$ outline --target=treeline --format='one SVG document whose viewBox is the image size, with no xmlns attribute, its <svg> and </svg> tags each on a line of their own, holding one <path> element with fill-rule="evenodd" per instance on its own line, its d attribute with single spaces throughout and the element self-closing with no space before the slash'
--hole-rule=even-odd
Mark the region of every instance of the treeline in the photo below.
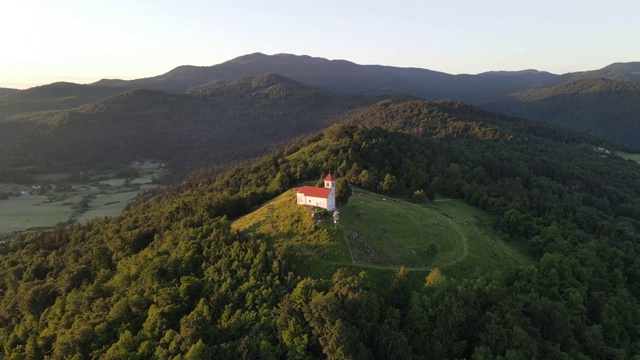
<svg viewBox="0 0 640 360">
<path fill-rule="evenodd" d="M 516 124 L 494 119 L 447 113 L 445 103 L 438 112 L 419 120 L 407 115 L 408 124 L 438 125 L 417 137 L 413 126 L 398 127 L 395 131 L 361 125 L 336 125 L 253 164 L 232 169 L 212 178 L 204 171 L 143 197 L 122 215 L 47 232 L 29 233 L 0 245 L 0 341 L 6 358 L 231 358 L 432 359 L 631 358 L 640 354 L 640 268 L 638 234 L 640 215 L 640 166 L 614 156 L 602 157 L 578 136 L 559 141 L 526 133 Z M 397 270 L 389 289 L 377 289 L 370 273 L 338 270 L 331 279 L 300 279 L 287 265 L 292 254 L 271 249 L 256 234 L 232 232 L 229 220 L 244 214 L 301 181 L 315 180 L 330 170 L 355 185 L 405 198 L 420 190 L 463 199 L 495 215 L 495 226 L 526 246 L 538 261 L 508 274 L 490 274 L 474 279 L 448 279 L 446 271 L 434 271 L 417 284 L 404 269 Z M 413 112 L 432 103 L 386 104 L 375 119 Z"/>
</svg>

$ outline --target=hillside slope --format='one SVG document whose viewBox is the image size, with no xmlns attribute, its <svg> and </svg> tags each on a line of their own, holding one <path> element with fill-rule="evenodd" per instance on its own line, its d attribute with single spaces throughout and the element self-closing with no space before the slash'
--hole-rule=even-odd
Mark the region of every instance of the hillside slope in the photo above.
<svg viewBox="0 0 640 360">
<path fill-rule="evenodd" d="M 625 63 L 617 62 L 596 70 L 565 74 L 564 77 L 571 80 L 602 78 L 611 80 L 632 82 L 636 83 L 640 83 L 640 62 L 629 62 Z"/>
<path fill-rule="evenodd" d="M 14 93 L 19 91 L 21 90 L 9 88 L 4 88 L 0 87 L 0 97 L 6 96 L 6 95 Z"/>
<path fill-rule="evenodd" d="M 605 138 L 619 141 L 635 147 L 640 147 L 640 85 L 631 82 L 614 80 L 602 78 L 589 78 L 567 82 L 552 88 L 528 91 L 516 94 L 510 100 L 483 105 L 485 108 L 507 114 L 529 118 L 569 127 Z"/>
<path fill-rule="evenodd" d="M 0 122 L 9 120 L 17 114 L 43 111 L 69 109 L 93 102 L 101 100 L 113 95 L 127 91 L 127 88 L 95 86 L 93 85 L 84 85 L 66 82 L 58 82 L 54 83 L 35 87 L 24 90 L 12 92 L 0 98 Z"/>
</svg>

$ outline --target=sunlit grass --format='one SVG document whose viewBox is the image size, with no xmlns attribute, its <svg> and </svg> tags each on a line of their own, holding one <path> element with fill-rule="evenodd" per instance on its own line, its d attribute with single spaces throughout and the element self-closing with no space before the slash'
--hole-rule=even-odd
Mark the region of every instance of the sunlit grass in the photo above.
<svg viewBox="0 0 640 360">
<path fill-rule="evenodd" d="M 444 266 L 465 256 L 465 237 L 446 216 L 434 210 L 405 201 L 386 197 L 360 190 L 356 190 L 346 206 L 340 209 L 341 230 L 351 247 L 354 263 L 387 267 L 430 268 Z"/>
<path fill-rule="evenodd" d="M 640 163 L 640 154 L 628 153 L 620 151 L 616 151 L 615 154 L 623 158 L 623 159 L 630 160 Z"/>
<path fill-rule="evenodd" d="M 292 189 L 264 205 L 252 213 L 233 222 L 233 228 L 262 237 L 275 249 L 281 251 L 286 250 L 290 267 L 299 276 L 330 277 L 337 268 L 344 267 L 365 269 L 375 273 L 393 273 L 401 266 L 424 275 L 434 268 L 441 268 L 446 275 L 462 278 L 494 271 L 507 271 L 514 267 L 531 261 L 517 244 L 505 242 L 490 226 L 491 219 L 488 214 L 459 200 L 446 200 L 420 205 L 356 189 L 347 205 L 340 207 L 340 225 L 335 229 L 328 214 L 318 224 L 311 219 L 312 209 L 295 204 L 295 189 Z"/>
</svg>

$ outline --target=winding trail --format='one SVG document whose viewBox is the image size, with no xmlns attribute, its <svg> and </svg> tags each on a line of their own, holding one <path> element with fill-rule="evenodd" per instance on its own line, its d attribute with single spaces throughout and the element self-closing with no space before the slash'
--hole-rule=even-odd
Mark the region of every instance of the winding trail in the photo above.
<svg viewBox="0 0 640 360">
<path fill-rule="evenodd" d="M 452 265 L 461 261 L 467 256 L 468 252 L 468 239 L 466 235 L 461 231 L 457 223 L 454 222 L 447 217 L 445 216 L 444 218 L 449 224 L 453 226 L 460 236 L 462 240 L 463 246 L 463 254 L 458 258 L 443 265 L 442 267 L 446 267 Z"/>
<path fill-rule="evenodd" d="M 467 256 L 468 252 L 468 239 L 467 237 L 456 223 L 451 220 L 446 216 L 442 216 L 456 231 L 459 235 L 462 241 L 463 247 L 463 253 L 460 257 L 442 265 L 437 267 L 442 268 L 447 267 L 455 264 L 463 260 Z M 359 263 L 354 260 L 351 247 L 347 236 L 346 231 L 343 237 L 349 250 L 351 261 L 351 265 L 360 267 L 380 269 L 389 270 L 397 270 L 402 266 L 394 266 L 390 265 L 386 266 L 382 265 L 377 265 L 366 263 Z M 404 267 L 408 271 L 421 271 L 432 270 L 434 267 Z M 344 264 L 344 262 L 333 262 L 339 264 Z M 340 223 L 338 226 L 342 227 Z"/>
</svg>

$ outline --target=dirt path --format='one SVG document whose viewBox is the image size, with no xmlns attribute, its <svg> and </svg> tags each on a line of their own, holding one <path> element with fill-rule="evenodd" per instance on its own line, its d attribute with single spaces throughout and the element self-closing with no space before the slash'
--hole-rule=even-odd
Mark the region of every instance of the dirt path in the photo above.
<svg viewBox="0 0 640 360">
<path fill-rule="evenodd" d="M 345 231 L 344 238 L 344 239 L 348 247 L 351 260 L 352 265 L 353 264 L 357 264 L 356 263 L 353 257 L 352 250 L 350 246 L 350 244 L 348 240 L 346 232 Z"/>
</svg>

